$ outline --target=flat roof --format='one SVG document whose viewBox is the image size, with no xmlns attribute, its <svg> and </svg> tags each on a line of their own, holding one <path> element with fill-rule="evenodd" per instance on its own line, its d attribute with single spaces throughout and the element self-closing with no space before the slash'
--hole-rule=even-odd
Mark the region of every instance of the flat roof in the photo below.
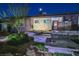
<svg viewBox="0 0 79 59">
<path fill-rule="evenodd" d="M 79 12 L 64 12 L 66 13 L 61 13 L 49 14 L 40 14 L 32 16 L 21 16 L 17 18 L 21 18 L 26 17 L 24 18 L 28 17 L 26 18 L 35 17 L 48 17 L 57 16 L 55 17 L 59 16 L 72 15 L 79 15 Z M 11 17 L 7 17 L 1 18 L 4 19 L 17 19 L 13 16 Z M 1 19 L 0 19 L 0 20 L 1 20 Z"/>
<path fill-rule="evenodd" d="M 32 16 L 27 16 L 30 17 L 49 17 L 56 16 L 60 16 L 71 15 L 79 15 L 79 12 L 67 12 L 65 13 L 61 13 L 49 14 L 40 14 Z"/>
</svg>

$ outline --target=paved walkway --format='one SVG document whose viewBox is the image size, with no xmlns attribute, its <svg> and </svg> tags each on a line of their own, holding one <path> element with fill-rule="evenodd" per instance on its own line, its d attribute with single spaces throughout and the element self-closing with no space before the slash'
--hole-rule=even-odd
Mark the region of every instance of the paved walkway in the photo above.
<svg viewBox="0 0 79 59">
<path fill-rule="evenodd" d="M 79 35 L 79 31 L 52 31 L 52 34 L 56 34 L 65 35 Z"/>
<path fill-rule="evenodd" d="M 67 48 L 57 47 L 47 46 L 47 45 L 44 47 L 48 48 L 48 52 L 53 53 L 59 53 L 72 54 L 73 56 L 73 51 L 79 51 L 79 49 L 73 49 Z"/>
<path fill-rule="evenodd" d="M 4 42 L 8 40 L 8 37 L 0 37 L 0 42 Z"/>
</svg>

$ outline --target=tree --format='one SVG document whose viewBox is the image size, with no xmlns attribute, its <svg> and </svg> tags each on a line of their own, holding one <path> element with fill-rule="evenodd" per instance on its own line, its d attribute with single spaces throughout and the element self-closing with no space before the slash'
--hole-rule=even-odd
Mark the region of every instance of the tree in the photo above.
<svg viewBox="0 0 79 59">
<path fill-rule="evenodd" d="M 8 15 L 6 11 L 5 10 L 1 10 L 3 11 L 0 11 L 0 19 L 7 17 L 8 17 Z"/>
<path fill-rule="evenodd" d="M 25 21 L 25 17 L 27 16 L 28 10 L 27 4 L 9 4 L 8 7 L 9 5 L 9 10 L 12 15 L 14 16 L 15 20 L 15 24 L 13 26 L 17 28 L 19 34 L 19 28 Z"/>
</svg>

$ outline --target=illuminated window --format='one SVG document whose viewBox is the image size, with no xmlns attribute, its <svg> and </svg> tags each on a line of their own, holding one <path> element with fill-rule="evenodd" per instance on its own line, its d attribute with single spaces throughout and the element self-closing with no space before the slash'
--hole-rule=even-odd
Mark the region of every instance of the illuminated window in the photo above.
<svg viewBox="0 0 79 59">
<path fill-rule="evenodd" d="M 47 19 L 48 20 L 44 20 L 44 23 L 48 23 L 51 22 Z"/>
<path fill-rule="evenodd" d="M 35 23 L 39 23 L 39 20 L 35 20 Z"/>
</svg>

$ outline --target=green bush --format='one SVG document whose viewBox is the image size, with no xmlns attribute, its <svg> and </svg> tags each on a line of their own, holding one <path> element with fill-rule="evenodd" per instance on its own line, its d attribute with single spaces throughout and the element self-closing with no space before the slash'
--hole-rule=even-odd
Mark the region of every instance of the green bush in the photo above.
<svg viewBox="0 0 79 59">
<path fill-rule="evenodd" d="M 17 33 L 15 34 L 10 34 L 8 37 L 8 44 L 17 45 L 29 42 L 32 38 L 28 37 L 28 35 L 26 35 L 23 33 L 18 33 L 20 34 Z"/>
<path fill-rule="evenodd" d="M 10 53 L 13 55 L 17 55 L 15 54 L 21 55 L 25 55 L 25 52 L 27 51 L 25 51 L 27 48 L 28 47 L 31 45 L 29 44 L 33 38 L 29 37 L 27 37 L 29 36 L 23 33 L 18 33 L 20 34 L 17 33 L 15 34 L 11 34 L 8 36 L 8 40 L 6 44 L 2 45 L 0 45 L 0 55 L 2 55 Z"/>
<path fill-rule="evenodd" d="M 78 44 L 79 44 L 79 36 L 74 36 L 76 35 L 70 37 L 72 41 Z"/>
<path fill-rule="evenodd" d="M 53 56 L 71 56 L 71 54 L 59 53 L 53 53 Z"/>
<path fill-rule="evenodd" d="M 4 46 L 0 48 L 0 55 L 4 55 L 10 53 L 15 56 L 16 54 L 21 55 L 25 55 L 26 49 L 27 48 L 26 45 L 16 46 L 8 45 L 4 45 Z"/>
<path fill-rule="evenodd" d="M 45 44 L 41 43 L 39 43 L 35 42 L 34 45 L 38 48 L 43 51 L 47 51 L 49 49 L 45 48 Z"/>
</svg>

